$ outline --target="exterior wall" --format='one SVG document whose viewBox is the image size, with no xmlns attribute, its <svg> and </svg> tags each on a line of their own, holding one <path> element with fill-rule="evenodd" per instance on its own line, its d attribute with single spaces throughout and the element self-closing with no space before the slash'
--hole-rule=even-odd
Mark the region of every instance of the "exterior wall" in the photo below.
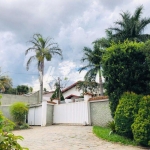
<svg viewBox="0 0 150 150">
<path fill-rule="evenodd" d="M 0 110 L 7 119 L 8 117 L 8 119 L 13 121 L 11 114 L 10 116 L 9 107 L 11 106 L 7 105 L 2 105 L 4 106 L 0 106 Z"/>
<path fill-rule="evenodd" d="M 69 91 L 63 92 L 63 94 L 64 98 L 72 94 L 74 95 L 81 96 L 82 91 L 77 91 L 79 90 L 75 88 L 77 87 L 74 87 L 68 90 Z"/>
<path fill-rule="evenodd" d="M 91 123 L 92 125 L 101 126 L 106 126 L 107 122 L 112 120 L 111 114 L 109 106 L 109 102 L 110 101 L 106 100 L 101 101 L 103 100 L 99 101 L 96 101 L 90 102 L 90 107 Z"/>
<path fill-rule="evenodd" d="M 86 124 L 90 124 L 88 109 L 88 102 L 82 101 L 83 102 L 79 102 L 63 104 L 54 105 L 54 114 L 53 123 L 55 124 L 59 124 L 63 123 L 68 124 L 77 124 L 81 125 Z"/>
<path fill-rule="evenodd" d="M 54 105 L 48 104 L 47 105 L 47 110 L 46 121 L 46 125 L 52 125 L 53 123 L 53 113 Z"/>
<path fill-rule="evenodd" d="M 2 94 L 2 98 L 0 99 L 1 103 L 1 105 L 10 105 L 14 103 L 15 102 L 24 102 L 30 104 L 38 104 L 39 102 L 39 92 L 37 92 L 31 95 L 16 95 L 6 94 Z"/>
</svg>

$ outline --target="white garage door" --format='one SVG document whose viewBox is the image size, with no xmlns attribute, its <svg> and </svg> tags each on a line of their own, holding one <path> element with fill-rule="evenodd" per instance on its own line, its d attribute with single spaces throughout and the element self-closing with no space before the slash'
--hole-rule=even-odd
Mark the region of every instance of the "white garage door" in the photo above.
<svg viewBox="0 0 150 150">
<path fill-rule="evenodd" d="M 42 110 L 42 106 L 37 106 L 35 107 L 29 108 L 28 117 L 28 124 L 31 125 L 41 125 L 41 118 Z"/>
</svg>

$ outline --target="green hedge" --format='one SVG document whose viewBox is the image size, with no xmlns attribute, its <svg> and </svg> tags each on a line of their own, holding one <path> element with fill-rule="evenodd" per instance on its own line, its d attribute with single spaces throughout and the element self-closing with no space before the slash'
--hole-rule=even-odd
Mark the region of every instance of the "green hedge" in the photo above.
<svg viewBox="0 0 150 150">
<path fill-rule="evenodd" d="M 142 145 L 146 146 L 150 146 L 150 96 L 144 96 L 141 101 L 140 103 L 140 107 L 138 113 L 138 114 L 135 119 L 134 123 L 132 125 L 132 131 L 134 136 L 134 140 Z"/>
<path fill-rule="evenodd" d="M 119 99 L 119 104 L 116 110 L 114 120 L 115 118 L 115 128 L 117 133 L 124 136 L 131 138 L 133 137 L 131 126 L 133 124 L 135 116 L 138 112 L 139 106 L 139 102 L 142 97 L 141 96 L 136 94 L 132 92 L 131 93 L 129 92 L 125 92 L 121 97 L 120 101 Z"/>
</svg>

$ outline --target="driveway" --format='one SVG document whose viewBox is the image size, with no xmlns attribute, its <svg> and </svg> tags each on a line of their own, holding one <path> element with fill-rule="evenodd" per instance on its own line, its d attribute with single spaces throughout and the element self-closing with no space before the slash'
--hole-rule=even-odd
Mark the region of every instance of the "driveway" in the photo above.
<svg viewBox="0 0 150 150">
<path fill-rule="evenodd" d="M 54 125 L 56 126 L 40 127 L 33 127 L 33 129 L 23 130 L 14 131 L 13 133 L 16 135 L 20 135 L 24 137 L 24 140 L 19 143 L 23 146 L 27 147 L 31 150 L 138 150 L 142 149 L 142 148 L 130 146 L 125 146 L 104 141 L 96 137 L 92 132 L 92 127 L 90 126 L 66 126 Z"/>
</svg>

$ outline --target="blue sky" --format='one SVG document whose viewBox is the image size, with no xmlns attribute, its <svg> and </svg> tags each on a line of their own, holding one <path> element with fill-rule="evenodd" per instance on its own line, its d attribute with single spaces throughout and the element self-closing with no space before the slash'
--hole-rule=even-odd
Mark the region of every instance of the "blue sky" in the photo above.
<svg viewBox="0 0 150 150">
<path fill-rule="evenodd" d="M 50 0 L 52 1 L 44 0 L 45 1 L 37 0 L 32 0 L 28 1 L 24 0 L 10 0 L 4 1 L 0 0 L 0 59 L 1 65 L 0 65 L 2 72 L 4 72 L 12 78 L 14 87 L 21 84 L 32 86 L 35 91 L 39 89 L 38 73 L 36 63 L 32 63 L 29 71 L 26 71 L 26 63 L 29 56 L 25 57 L 25 50 L 31 45 L 27 42 L 32 38 L 33 33 L 41 33 L 44 37 L 48 37 L 54 38 L 54 41 L 58 43 L 63 52 L 63 60 L 56 56 L 52 60 L 51 62 L 46 62 L 45 67 L 44 86 L 50 91 L 48 83 L 54 81 L 59 75 L 62 79 L 66 77 L 68 78 L 68 84 L 72 83 L 83 78 L 85 71 L 79 74 L 77 70 L 83 65 L 80 60 L 83 55 L 82 50 L 84 46 L 91 47 L 91 43 L 98 38 L 105 37 L 105 29 L 106 29 L 114 24 L 112 23 L 120 18 L 119 13 L 128 10 L 132 13 L 137 6 L 143 5 L 144 7 L 143 16 L 146 17 L 150 16 L 150 10 L 149 8 L 150 4 L 150 0 L 128 0 L 124 1 L 116 0 L 111 1 L 109 0 L 88 0 L 84 1 L 78 0 L 75 1 L 71 0 Z M 150 26 L 144 31 L 150 34 Z"/>
</svg>

